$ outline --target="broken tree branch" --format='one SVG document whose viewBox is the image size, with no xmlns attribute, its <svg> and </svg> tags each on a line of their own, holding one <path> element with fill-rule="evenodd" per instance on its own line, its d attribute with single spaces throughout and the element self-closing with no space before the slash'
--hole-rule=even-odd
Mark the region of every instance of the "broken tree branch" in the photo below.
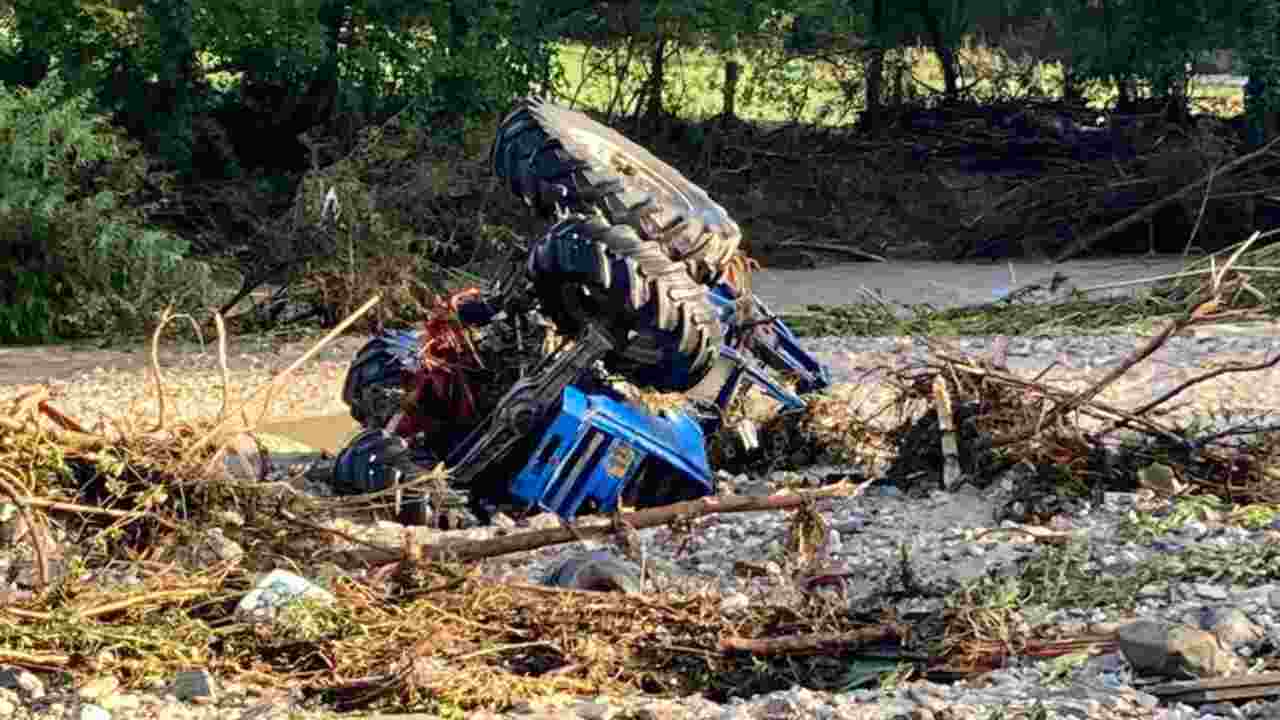
<svg viewBox="0 0 1280 720">
<path fill-rule="evenodd" d="M 746 652 L 756 655 L 788 655 L 833 653 L 852 650 L 871 644 L 896 640 L 902 636 L 896 625 L 880 625 L 861 628 L 853 631 L 831 635 L 798 635 L 755 639 L 749 638 L 725 637 L 720 640 L 719 648 L 723 653 Z"/>
<path fill-rule="evenodd" d="M 242 409 L 261 395 L 273 392 L 298 368 L 307 362 L 322 349 L 374 306 L 381 301 L 381 295 L 375 295 L 354 311 L 317 342 L 306 352 L 273 378 L 271 382 L 260 388 L 249 398 L 242 403 Z M 200 449 L 215 439 L 228 423 L 231 415 L 225 415 L 203 436 L 186 448 L 183 460 L 190 461 Z"/>
<path fill-rule="evenodd" d="M 1187 380 L 1147 403 L 1133 410 L 1132 414 L 1141 416 L 1163 404 L 1195 385 L 1202 383 L 1219 376 L 1234 373 L 1259 371 L 1271 368 L 1280 363 L 1280 352 L 1274 356 L 1262 362 L 1250 364 L 1244 364 L 1234 363 L 1208 371 Z M 1099 438 L 1104 437 L 1112 432 L 1129 427 L 1130 420 L 1125 419 L 1120 421 L 1100 434 Z"/>
<path fill-rule="evenodd" d="M 856 247 L 824 242 L 810 242 L 789 240 L 776 243 L 776 247 L 785 248 L 794 248 L 804 250 L 810 250 L 847 255 L 877 262 L 888 262 L 885 257 Z"/>
<path fill-rule="evenodd" d="M 1224 175 L 1270 152 L 1280 141 L 1277 137 L 1258 150 L 1240 157 L 1188 184 L 1171 194 L 1148 204 L 1143 208 L 1108 226 L 1077 241 L 1053 258 L 1053 263 L 1060 263 L 1090 249 L 1095 244 L 1135 224 L 1148 220 L 1166 206 L 1182 199 L 1213 179 L 1218 174 Z"/>
<path fill-rule="evenodd" d="M 398 560 L 467 562 L 537 549 L 548 546 L 608 536 L 615 531 L 616 526 L 612 518 L 594 519 L 577 523 L 570 528 L 551 528 L 474 541 L 449 541 L 420 548 L 420 557 L 411 559 L 401 549 L 383 548 L 346 551 L 342 553 L 348 560 L 369 564 L 375 564 Z M 867 485 L 868 481 L 855 486 L 842 483 L 810 492 L 787 495 L 710 497 L 631 512 L 621 516 L 624 522 L 637 530 L 664 525 L 679 518 L 694 518 L 708 515 L 785 510 L 797 508 L 810 501 L 826 497 L 857 497 Z"/>
</svg>

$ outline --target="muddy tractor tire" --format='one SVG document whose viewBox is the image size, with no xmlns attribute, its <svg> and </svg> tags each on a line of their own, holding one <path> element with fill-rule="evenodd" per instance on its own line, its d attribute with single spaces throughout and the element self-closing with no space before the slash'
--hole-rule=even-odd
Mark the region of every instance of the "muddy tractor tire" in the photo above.
<svg viewBox="0 0 1280 720">
<path fill-rule="evenodd" d="M 657 245 L 643 240 L 630 226 L 609 224 L 602 218 L 573 215 L 555 224 L 533 248 L 529 258 L 531 277 L 544 314 L 555 323 L 562 333 L 573 337 L 588 322 L 595 322 L 613 337 L 615 348 L 603 359 L 607 368 L 638 384 L 668 391 L 684 391 L 696 385 L 716 362 L 724 332 L 704 289 L 691 278 L 683 264 L 671 260 Z"/>
<path fill-rule="evenodd" d="M 332 485 L 340 495 L 361 495 L 385 490 L 414 475 L 416 470 L 413 452 L 401 438 L 381 429 L 369 429 L 358 434 L 338 453 L 333 466 Z M 401 496 L 395 509 L 398 521 L 406 525 L 424 525 L 430 523 L 431 511 L 426 498 L 418 491 L 406 491 Z"/>
<path fill-rule="evenodd" d="M 366 343 L 357 353 L 347 372 L 342 393 L 342 400 L 348 406 L 351 417 L 363 428 L 383 428 L 398 411 L 406 393 L 405 382 L 416 370 L 416 356 L 420 334 L 416 331 L 396 331 L 377 336 Z"/>
<path fill-rule="evenodd" d="M 611 224 L 630 226 L 642 240 L 658 243 L 672 260 L 685 264 L 693 280 L 706 285 L 718 281 L 741 244 L 741 230 L 726 211 L 700 187 L 633 141 L 582 113 L 535 98 L 524 99 L 501 123 L 490 154 L 494 174 L 508 182 L 513 192 L 545 218 L 554 218 L 559 210 L 589 214 L 598 209 Z"/>
</svg>

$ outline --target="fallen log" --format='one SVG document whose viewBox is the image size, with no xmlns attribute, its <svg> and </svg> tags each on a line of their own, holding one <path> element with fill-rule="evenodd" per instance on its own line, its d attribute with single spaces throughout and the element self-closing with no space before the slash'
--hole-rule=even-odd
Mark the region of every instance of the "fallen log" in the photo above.
<svg viewBox="0 0 1280 720">
<path fill-rule="evenodd" d="M 813 491 L 786 495 L 710 497 L 621 514 L 617 523 L 607 518 L 596 518 L 578 522 L 571 526 L 531 531 L 483 540 L 449 541 L 413 549 L 369 547 L 341 552 L 345 560 L 372 565 L 398 561 L 425 562 L 468 562 L 588 539 L 606 537 L 625 525 L 638 530 L 665 525 L 675 520 L 696 518 L 711 515 L 784 510 L 798 508 L 807 502 L 825 497 L 857 497 L 870 481 L 855 486 L 840 484 Z"/>
<path fill-rule="evenodd" d="M 1268 672 L 1257 674 L 1200 680 L 1170 682 L 1144 688 L 1145 692 L 1166 700 L 1190 704 L 1266 698 L 1280 695 L 1280 672 Z"/>
</svg>

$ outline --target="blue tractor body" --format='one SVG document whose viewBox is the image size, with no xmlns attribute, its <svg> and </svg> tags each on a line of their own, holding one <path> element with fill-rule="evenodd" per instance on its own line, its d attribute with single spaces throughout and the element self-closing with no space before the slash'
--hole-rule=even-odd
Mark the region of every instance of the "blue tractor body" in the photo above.
<svg viewBox="0 0 1280 720">
<path fill-rule="evenodd" d="M 707 461 L 703 429 L 691 416 L 682 412 L 667 412 L 657 417 L 625 400 L 602 393 L 586 393 L 571 385 L 564 392 L 560 411 L 547 426 L 528 461 L 511 483 L 510 495 L 526 504 L 569 518 L 576 516 L 586 500 L 598 512 L 614 512 L 628 487 L 643 474 L 659 473 L 676 479 L 687 497 L 696 497 L 715 493 L 714 475 Z"/>
<path fill-rule="evenodd" d="M 506 497 L 529 509 L 537 508 L 570 519 L 584 511 L 611 512 L 623 505 L 652 506 L 715 494 L 715 477 L 708 459 L 706 440 L 744 384 L 755 384 L 789 410 L 804 408 L 805 400 L 776 381 L 756 360 L 793 377 L 800 392 L 820 391 L 830 383 L 826 368 L 803 349 L 789 329 L 753 296 L 752 323 L 740 321 L 738 301 L 731 289 L 721 286 L 707 290 L 725 329 L 725 343 L 720 350 L 720 371 L 704 382 L 711 385 L 699 394 L 717 406 L 717 411 L 701 418 L 685 411 L 667 410 L 654 414 L 610 389 L 591 383 L 571 383 L 564 388 L 554 412 L 531 432 L 528 457 L 505 484 Z M 371 388 L 399 386 L 417 370 L 420 331 L 386 331 L 363 346 L 351 368 L 343 388 L 343 398 L 360 424 L 378 426 L 377 413 L 358 412 L 363 394 Z M 450 470 L 466 448 L 458 446 L 449 456 Z"/>
</svg>

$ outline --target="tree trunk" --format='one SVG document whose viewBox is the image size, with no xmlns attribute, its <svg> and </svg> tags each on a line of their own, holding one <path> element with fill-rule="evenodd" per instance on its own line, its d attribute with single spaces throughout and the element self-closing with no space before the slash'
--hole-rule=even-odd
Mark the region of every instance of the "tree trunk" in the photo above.
<svg viewBox="0 0 1280 720">
<path fill-rule="evenodd" d="M 192 36 L 193 14 L 190 0 L 146 0 L 145 5 L 152 41 L 160 50 L 157 71 L 157 102 L 152 109 L 153 121 L 148 124 L 162 157 L 182 174 L 192 170 L 193 135 L 192 118 L 196 59 Z"/>
<path fill-rule="evenodd" d="M 1247 122 L 1248 145 L 1259 148 L 1277 135 L 1277 113 L 1280 109 L 1280 49 L 1276 41 L 1276 33 L 1280 25 L 1280 0 L 1257 0 L 1254 4 L 1249 31 L 1245 33 L 1246 65 L 1249 79 L 1245 89 L 1245 111 Z"/>
<path fill-rule="evenodd" d="M 904 89 L 905 67 L 903 62 L 900 61 L 893 64 L 893 77 L 892 106 L 899 107 L 904 103 Z"/>
<path fill-rule="evenodd" d="M 1132 79 L 1126 76 L 1118 75 L 1114 77 L 1114 81 L 1117 87 L 1117 110 L 1122 113 L 1129 113 L 1133 110 L 1136 100 L 1136 89 Z"/>
<path fill-rule="evenodd" d="M 645 112 L 646 120 L 654 127 L 663 115 L 663 90 L 665 83 L 665 52 L 667 41 L 665 37 L 659 36 L 655 43 L 651 58 L 651 68 L 647 98 L 647 108 Z"/>
<path fill-rule="evenodd" d="M 864 122 L 866 128 L 872 132 L 880 127 L 883 110 L 884 49 L 880 47 L 874 47 L 870 50 L 866 72 L 866 92 Z"/>
<path fill-rule="evenodd" d="M 884 0 L 874 0 L 872 8 L 872 25 L 871 29 L 872 45 L 868 52 L 866 74 L 866 90 L 864 124 L 867 129 L 873 131 L 880 127 L 883 108 L 884 56 L 885 51 L 881 38 L 883 28 Z"/>
<path fill-rule="evenodd" d="M 941 64 L 944 82 L 944 96 L 949 102 L 958 99 L 959 91 L 959 79 L 955 49 L 950 46 L 943 32 L 941 23 L 937 15 L 931 10 L 928 0 L 920 0 L 918 11 L 922 17 L 930 43 Z"/>
<path fill-rule="evenodd" d="M 14 75 L 5 79 L 25 87 L 35 87 L 45 78 L 51 67 L 51 53 L 41 45 L 41 38 L 47 37 L 50 29 L 48 15 L 30 2 L 15 2 L 13 6 L 15 15 L 17 36 L 21 44 Z"/>
<path fill-rule="evenodd" d="M 724 66 L 724 81 L 722 107 L 722 117 L 726 120 L 736 120 L 736 96 L 741 67 L 740 63 L 735 60 L 727 60 Z"/>
<path fill-rule="evenodd" d="M 1083 96 L 1077 75 L 1072 65 L 1068 62 L 1064 61 L 1062 64 L 1063 69 L 1062 96 L 1064 102 L 1070 104 L 1076 104 L 1083 101 Z"/>
</svg>

